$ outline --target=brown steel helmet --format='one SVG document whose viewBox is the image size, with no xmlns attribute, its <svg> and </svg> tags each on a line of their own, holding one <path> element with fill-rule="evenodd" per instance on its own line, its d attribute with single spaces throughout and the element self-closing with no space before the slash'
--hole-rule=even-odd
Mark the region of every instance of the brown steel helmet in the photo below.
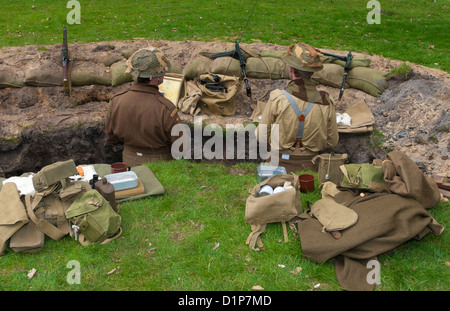
<svg viewBox="0 0 450 311">
<path fill-rule="evenodd" d="M 322 55 L 319 50 L 315 49 L 311 45 L 303 43 L 299 43 L 288 46 L 286 53 L 283 56 L 283 61 L 289 66 L 303 71 L 314 72 L 319 71 L 323 69 L 323 64 L 320 58 Z"/>
<path fill-rule="evenodd" d="M 126 73 L 131 73 L 135 81 L 138 77 L 143 78 L 150 78 L 163 76 L 167 72 L 168 68 L 168 60 L 166 56 L 162 51 L 152 47 L 143 48 L 135 52 L 127 61 L 128 69 L 127 67 Z"/>
</svg>

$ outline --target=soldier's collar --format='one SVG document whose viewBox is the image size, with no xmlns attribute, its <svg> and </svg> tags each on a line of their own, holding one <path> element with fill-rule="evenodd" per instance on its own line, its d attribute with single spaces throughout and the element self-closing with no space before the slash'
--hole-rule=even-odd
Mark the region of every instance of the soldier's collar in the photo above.
<svg viewBox="0 0 450 311">
<path fill-rule="evenodd" d="M 159 91 L 158 87 L 153 85 L 148 85 L 136 84 L 132 86 L 131 91 L 143 92 L 147 93 L 158 94 L 159 92 Z"/>
</svg>

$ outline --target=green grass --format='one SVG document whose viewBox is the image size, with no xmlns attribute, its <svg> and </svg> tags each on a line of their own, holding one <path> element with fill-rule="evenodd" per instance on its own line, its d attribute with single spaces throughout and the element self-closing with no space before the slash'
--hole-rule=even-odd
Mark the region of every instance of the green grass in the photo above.
<svg viewBox="0 0 450 311">
<path fill-rule="evenodd" d="M 256 5 L 252 16 L 241 42 L 251 43 L 256 41 L 285 45 L 301 41 L 309 43 L 316 47 L 381 55 L 393 59 L 403 60 L 449 71 L 450 63 L 448 53 L 449 45 L 448 26 L 450 1 L 432 1 L 428 0 L 414 1 L 403 0 L 389 1 L 380 1 L 382 11 L 380 24 L 368 24 L 366 18 L 371 9 L 366 7 L 368 0 L 326 0 L 322 1 L 306 0 L 300 2 L 295 0 L 280 1 L 272 0 L 259 0 Z M 82 43 L 91 42 L 140 39 L 155 40 L 233 41 L 238 39 L 242 33 L 253 8 L 254 1 L 227 0 L 223 1 L 135 1 L 111 1 L 107 0 L 87 1 L 80 0 L 81 23 L 69 25 L 65 19 L 72 8 L 66 8 L 67 1 L 35 0 L 37 1 L 21 0 L 17 1 L 3 1 L 0 5 L 0 24 L 2 31 L 0 38 L 0 47 L 8 46 L 61 44 L 63 24 L 67 26 L 69 43 L 77 42 Z"/>
<path fill-rule="evenodd" d="M 249 291 L 254 285 L 260 285 L 267 291 L 309 291 L 320 282 L 320 290 L 340 290 L 335 274 L 333 259 L 320 265 L 303 258 L 299 238 L 289 229 L 289 243 L 284 242 L 281 224 L 270 224 L 262 237 L 266 249 L 259 252 L 252 251 L 245 243 L 251 227 L 245 223 L 245 203 L 249 191 L 256 183 L 256 165 L 247 163 L 228 166 L 221 164 L 194 163 L 184 160 L 169 163 L 155 163 L 149 165 L 166 190 L 166 194 L 121 204 L 123 235 L 109 244 L 84 247 L 69 237 L 56 241 L 47 238 L 43 250 L 33 254 L 15 253 L 8 248 L 0 260 L 0 290 L 32 291 L 43 290 L 70 291 L 74 290 L 85 291 L 153 290 L 166 291 Z M 380 256 L 382 285 L 376 290 L 390 291 L 405 290 L 449 290 L 449 253 L 448 232 L 440 236 L 427 235 L 422 241 L 411 240 L 391 254 Z M 72 260 L 78 260 L 81 270 L 81 284 L 67 284 L 67 277 L 72 267 L 67 268 L 67 263 Z M 449 224 L 448 210 L 450 203 L 441 203 L 430 211 L 446 228 Z M 306 200 L 314 202 L 321 197 L 317 189 L 314 193 L 302 194 L 302 207 L 306 206 Z M 27 279 L 27 273 L 34 268 L 38 271 L 32 279 Z M 293 273 L 298 267 L 302 268 L 299 273 Z"/>
<path fill-rule="evenodd" d="M 152 170 L 168 191 L 165 195 L 122 204 L 123 236 L 109 244 L 84 247 L 68 237 L 55 241 L 47 238 L 43 250 L 33 254 L 15 253 L 8 249 L 0 259 L 0 290 L 36 291 L 41 290 L 214 290 L 249 290 L 257 284 L 268 290 L 311 290 L 320 282 L 322 290 L 340 290 L 335 274 L 333 260 L 318 265 L 303 258 L 299 240 L 290 232 L 290 241 L 284 244 L 281 224 L 271 224 L 262 237 L 266 250 L 262 252 L 251 251 L 244 243 L 251 229 L 244 220 L 245 204 L 249 189 L 256 184 L 256 164 L 242 164 L 232 167 L 222 165 L 178 161 L 171 163 L 151 164 Z M 366 23 L 367 0 L 300 1 L 259 0 L 242 40 L 246 43 L 261 42 L 285 45 L 303 41 L 318 47 L 380 55 L 449 71 L 448 1 L 381 1 L 381 25 Z M 66 8 L 67 1 L 35 0 L 6 1 L 0 2 L 0 48 L 8 46 L 39 45 L 45 50 L 44 45 L 61 44 L 63 25 L 68 26 L 69 43 L 80 43 L 135 39 L 156 40 L 235 41 L 241 36 L 253 6 L 254 1 L 129 1 L 81 1 L 81 24 L 67 25 L 66 17 L 70 10 Z M 440 237 L 429 235 L 420 241 L 410 241 L 391 254 L 380 256 L 382 285 L 376 290 L 449 290 L 449 238 L 446 230 Z M 78 260 L 81 266 L 81 284 L 67 284 L 67 262 Z M 442 203 L 429 211 L 442 224 L 448 228 L 450 203 Z M 320 195 L 317 191 L 302 196 L 302 204 L 306 207 L 306 200 L 315 201 Z M 37 272 L 32 279 L 27 279 L 27 272 L 34 268 Z M 298 267 L 303 268 L 299 274 L 290 273 Z"/>
</svg>

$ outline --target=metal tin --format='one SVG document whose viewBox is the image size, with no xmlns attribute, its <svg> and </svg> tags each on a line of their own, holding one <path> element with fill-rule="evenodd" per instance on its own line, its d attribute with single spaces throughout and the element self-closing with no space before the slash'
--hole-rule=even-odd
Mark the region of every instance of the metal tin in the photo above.
<svg viewBox="0 0 450 311">
<path fill-rule="evenodd" d="M 104 176 L 108 181 L 110 183 L 114 186 L 115 191 L 117 191 L 127 189 L 134 188 L 138 186 L 138 178 L 135 172 L 131 171 L 125 171 L 127 172 L 123 172 L 111 174 Z"/>
<path fill-rule="evenodd" d="M 286 174 L 286 170 L 284 167 L 278 166 L 269 166 L 261 165 L 257 167 L 257 181 L 258 183 L 268 178 L 278 174 Z"/>
</svg>

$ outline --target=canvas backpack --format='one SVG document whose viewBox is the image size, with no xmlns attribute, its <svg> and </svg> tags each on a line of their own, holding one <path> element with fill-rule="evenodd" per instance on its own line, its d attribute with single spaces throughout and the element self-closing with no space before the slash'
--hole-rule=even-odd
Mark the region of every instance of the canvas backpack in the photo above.
<svg viewBox="0 0 450 311">
<path fill-rule="evenodd" d="M 241 87 L 241 78 L 234 76 L 208 73 L 199 75 L 198 80 L 196 80 L 196 84 L 201 91 L 202 94 L 197 106 L 203 113 L 225 116 L 229 116 L 234 115 L 236 111 L 235 102 L 235 97 Z"/>
<path fill-rule="evenodd" d="M 263 246 L 260 235 L 265 232 L 267 224 L 281 222 L 283 229 L 284 239 L 286 243 L 288 239 L 286 223 L 298 216 L 302 210 L 301 205 L 300 188 L 298 178 L 295 174 L 277 174 L 259 183 L 251 190 L 251 195 L 246 199 L 245 220 L 251 227 L 252 232 L 250 233 L 246 242 L 252 250 L 259 251 Z M 264 185 L 268 185 L 274 188 L 279 186 L 283 186 L 285 182 L 291 182 L 292 188 L 276 193 L 262 197 L 259 196 L 259 192 Z"/>
<path fill-rule="evenodd" d="M 113 209 L 107 200 L 96 190 L 92 189 L 84 193 L 75 200 L 65 214 L 73 225 L 75 237 L 83 245 L 88 245 L 94 243 L 105 244 L 118 237 L 121 235 L 121 217 Z"/>
</svg>

